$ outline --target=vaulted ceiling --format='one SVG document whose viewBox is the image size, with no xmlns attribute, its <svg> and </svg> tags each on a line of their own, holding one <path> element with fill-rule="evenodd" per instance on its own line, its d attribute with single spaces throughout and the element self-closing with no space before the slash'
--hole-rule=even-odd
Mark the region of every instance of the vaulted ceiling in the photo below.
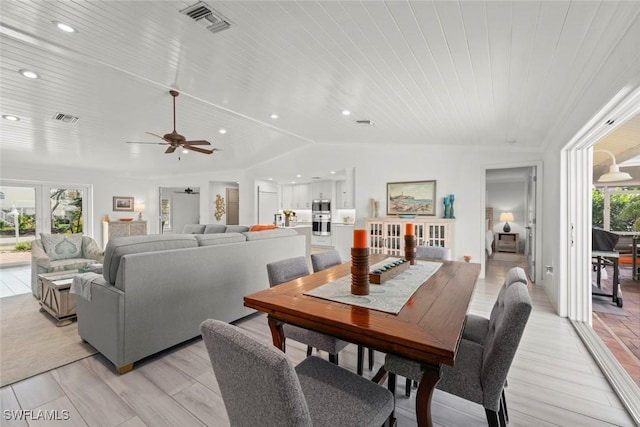
<svg viewBox="0 0 640 427">
<path fill-rule="evenodd" d="M 15 115 L 19 122 L 0 121 L 1 162 L 37 166 L 55 165 L 154 174 L 245 168 L 286 151 L 312 144 L 344 142 L 375 144 L 429 144 L 486 147 L 518 147 L 529 150 L 543 150 L 568 112 L 576 105 L 629 27 L 640 15 L 640 2 L 502 1 L 491 2 L 365 1 L 211 1 L 207 4 L 231 24 L 229 29 L 214 33 L 181 12 L 196 1 L 1 1 L 0 6 L 0 108 L 2 115 Z M 176 130 L 190 139 L 206 139 L 223 151 L 212 154 L 164 154 L 165 146 L 125 144 L 129 141 L 163 142 L 144 133 L 164 134 L 173 130 L 170 89 L 178 89 Z M 73 33 L 61 32 L 52 21 L 64 22 L 77 30 Z M 59 113 L 79 118 L 76 123 L 54 120 Z M 39 79 L 27 79 L 18 72 L 25 69 L 37 72 Z M 371 120 L 375 125 L 357 124 L 356 120 Z"/>
</svg>

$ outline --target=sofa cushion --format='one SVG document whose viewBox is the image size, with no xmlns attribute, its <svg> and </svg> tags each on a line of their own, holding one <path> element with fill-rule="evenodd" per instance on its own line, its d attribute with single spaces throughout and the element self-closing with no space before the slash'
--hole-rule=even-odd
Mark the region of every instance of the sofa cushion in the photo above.
<svg viewBox="0 0 640 427">
<path fill-rule="evenodd" d="M 272 224 L 256 224 L 251 226 L 249 231 L 261 231 L 270 230 L 278 228 L 276 225 Z"/>
<path fill-rule="evenodd" d="M 205 225 L 201 224 L 186 224 L 182 230 L 182 234 L 201 234 L 203 233 L 205 229 Z"/>
<path fill-rule="evenodd" d="M 41 239 L 45 252 L 51 260 L 56 260 L 76 258 L 80 258 L 82 255 L 82 234 L 51 234 L 41 233 Z"/>
<path fill-rule="evenodd" d="M 198 242 L 199 246 L 208 246 L 224 244 L 232 243 L 245 242 L 246 240 L 245 236 L 240 233 L 216 233 L 212 234 L 194 235 Z"/>
<path fill-rule="evenodd" d="M 226 225 L 222 224 L 207 224 L 204 229 L 204 234 L 220 233 L 224 233 L 226 231 L 227 227 Z"/>
<path fill-rule="evenodd" d="M 281 228 L 276 229 L 263 231 L 253 231 L 241 233 L 246 236 L 246 240 L 249 241 L 276 238 L 291 236 L 294 236 L 298 234 L 295 230 L 291 229 Z"/>
<path fill-rule="evenodd" d="M 150 235 L 125 237 L 114 239 L 109 241 L 105 250 L 103 269 L 103 276 L 106 281 L 111 284 L 115 284 L 121 257 L 128 254 L 146 252 L 163 251 L 175 249 L 189 248 L 198 246 L 198 242 L 193 235 L 181 234 L 176 235 Z"/>
<path fill-rule="evenodd" d="M 227 225 L 226 228 L 226 232 L 229 233 L 241 233 L 250 231 L 248 226 L 240 225 Z"/>
</svg>

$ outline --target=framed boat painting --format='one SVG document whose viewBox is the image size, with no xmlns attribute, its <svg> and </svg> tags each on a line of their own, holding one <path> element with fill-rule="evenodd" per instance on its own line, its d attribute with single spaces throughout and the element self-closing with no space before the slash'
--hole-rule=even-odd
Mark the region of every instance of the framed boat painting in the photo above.
<svg viewBox="0 0 640 427">
<path fill-rule="evenodd" d="M 429 181 L 422 181 L 400 182 L 387 183 L 387 215 L 398 215 L 401 217 L 408 217 L 416 215 L 435 216 L 436 182 L 434 179 Z"/>
</svg>

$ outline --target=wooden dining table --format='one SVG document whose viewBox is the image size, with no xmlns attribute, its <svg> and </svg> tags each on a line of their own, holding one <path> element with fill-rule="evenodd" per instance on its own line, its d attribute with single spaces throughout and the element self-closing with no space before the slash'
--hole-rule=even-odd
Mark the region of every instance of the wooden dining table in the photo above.
<svg viewBox="0 0 640 427">
<path fill-rule="evenodd" d="M 442 266 L 417 289 L 397 315 L 369 308 L 337 302 L 303 294 L 310 290 L 349 275 L 351 263 L 347 262 L 244 297 L 244 305 L 267 314 L 274 346 L 285 351 L 285 339 L 282 322 L 296 325 L 330 335 L 349 342 L 369 347 L 382 352 L 395 354 L 421 363 L 424 374 L 416 393 L 416 417 L 419 426 L 432 426 L 431 401 L 433 391 L 439 379 L 441 364 L 454 365 L 465 322 L 466 315 L 480 271 L 480 264 L 452 261 L 442 261 Z M 370 256 L 370 265 L 384 260 L 389 256 L 379 254 Z M 384 367 L 376 378 L 384 378 Z"/>
</svg>

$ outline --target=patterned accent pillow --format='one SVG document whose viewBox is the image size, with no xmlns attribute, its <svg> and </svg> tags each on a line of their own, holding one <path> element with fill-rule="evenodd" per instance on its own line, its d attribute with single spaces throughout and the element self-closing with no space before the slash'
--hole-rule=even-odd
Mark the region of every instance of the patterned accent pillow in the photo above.
<svg viewBox="0 0 640 427">
<path fill-rule="evenodd" d="M 47 234 L 41 233 L 41 240 L 46 253 L 51 260 L 57 260 L 77 258 L 82 258 L 82 234 Z"/>
</svg>

